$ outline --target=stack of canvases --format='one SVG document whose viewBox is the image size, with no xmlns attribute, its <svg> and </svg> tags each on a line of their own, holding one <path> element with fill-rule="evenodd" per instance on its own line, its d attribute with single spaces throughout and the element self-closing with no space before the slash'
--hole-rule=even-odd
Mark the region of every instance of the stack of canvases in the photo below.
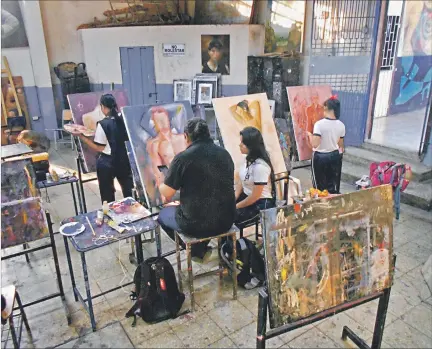
<svg viewBox="0 0 432 349">
<path fill-rule="evenodd" d="M 46 215 L 41 203 L 41 198 L 37 196 L 36 181 L 36 176 L 30 159 L 21 159 L 19 160 L 2 162 L 1 185 L 1 247 L 6 248 L 33 241 L 46 237 L 49 233 Z"/>
</svg>

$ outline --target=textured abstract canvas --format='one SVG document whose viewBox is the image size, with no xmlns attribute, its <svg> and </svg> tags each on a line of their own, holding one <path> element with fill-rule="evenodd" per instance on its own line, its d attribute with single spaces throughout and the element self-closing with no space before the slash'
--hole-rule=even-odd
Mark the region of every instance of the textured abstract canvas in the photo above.
<svg viewBox="0 0 432 349">
<path fill-rule="evenodd" d="M 133 154 L 138 170 L 141 182 L 144 187 L 148 202 L 151 207 L 163 204 L 164 199 L 160 194 L 158 189 L 159 185 L 163 183 L 164 179 L 163 166 L 168 168 L 175 155 L 186 149 L 186 141 L 184 135 L 184 128 L 188 120 L 194 116 L 190 103 L 186 101 L 165 104 L 133 106 L 123 108 L 122 110 Z"/>
<path fill-rule="evenodd" d="M 283 173 L 287 171 L 281 149 L 279 143 L 278 136 L 267 97 L 265 93 L 257 94 L 213 99 L 212 101 L 223 142 L 225 149 L 231 154 L 237 170 L 245 160 L 239 149 L 240 139 L 240 131 L 249 125 L 260 130 L 263 136 L 265 145 L 271 159 L 275 174 Z"/>
<path fill-rule="evenodd" d="M 278 136 L 280 147 L 281 148 L 287 171 L 291 171 L 291 144 L 289 128 L 288 123 L 286 119 L 276 118 L 274 120 Z"/>
<path fill-rule="evenodd" d="M 108 93 L 112 94 L 116 99 L 118 107 L 120 108 L 128 105 L 128 100 L 125 92 L 123 91 L 118 90 L 114 91 L 93 92 L 78 94 L 72 94 L 67 96 L 71 110 L 74 123 L 76 124 L 85 126 L 89 130 L 96 130 L 97 122 L 105 118 L 100 107 L 100 99 L 103 94 Z M 84 162 L 84 168 L 85 172 L 96 172 L 96 152 L 88 147 L 83 142 L 79 142 L 83 154 Z"/>
<path fill-rule="evenodd" d="M 318 85 L 316 86 L 303 86 L 287 87 L 287 91 L 290 109 L 293 123 L 294 131 L 298 154 L 298 160 L 308 160 L 312 158 L 312 147 L 309 141 L 308 132 L 313 133 L 313 129 L 316 122 L 324 118 L 324 109 L 323 104 L 332 94 L 331 87 L 328 85 Z"/>
<path fill-rule="evenodd" d="M 355 300 L 382 290 L 390 286 L 392 282 L 393 256 L 393 200 L 392 187 L 387 185 L 328 198 L 309 201 L 300 206 L 294 205 L 261 211 L 264 242 L 267 282 L 270 300 L 271 328 L 293 322 L 343 303 Z"/>
<path fill-rule="evenodd" d="M 23 200 L 18 200 L 6 203 L 2 203 L 1 208 L 1 247 L 5 248 L 37 240 L 48 236 L 49 232 L 47 220 L 44 209 L 41 204 L 41 198 L 37 197 Z"/>
<path fill-rule="evenodd" d="M 36 177 L 34 169 L 30 159 L 24 159 L 20 160 L 2 162 L 1 177 L 1 203 L 10 202 L 16 200 L 20 200 L 37 196 L 36 181 Z"/>
</svg>

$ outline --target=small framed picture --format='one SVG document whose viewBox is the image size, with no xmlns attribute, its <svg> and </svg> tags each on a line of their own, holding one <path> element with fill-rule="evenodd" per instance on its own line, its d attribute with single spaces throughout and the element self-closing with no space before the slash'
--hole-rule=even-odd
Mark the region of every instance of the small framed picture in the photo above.
<svg viewBox="0 0 432 349">
<path fill-rule="evenodd" d="M 174 93 L 174 101 L 188 101 L 192 104 L 192 80 L 175 80 L 173 81 Z"/>
<path fill-rule="evenodd" d="M 201 83 L 200 85 L 199 83 L 197 90 L 198 104 L 210 105 L 212 100 L 213 90 L 213 84 L 209 83 Z"/>
</svg>

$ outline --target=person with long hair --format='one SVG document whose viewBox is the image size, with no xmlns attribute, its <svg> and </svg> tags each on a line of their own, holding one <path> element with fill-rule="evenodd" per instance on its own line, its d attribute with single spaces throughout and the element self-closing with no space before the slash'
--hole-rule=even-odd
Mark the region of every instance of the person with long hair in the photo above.
<svg viewBox="0 0 432 349">
<path fill-rule="evenodd" d="M 258 215 L 260 210 L 275 207 L 276 190 L 275 190 L 273 166 L 272 166 L 269 155 L 265 147 L 263 138 L 261 132 L 257 129 L 253 127 L 246 127 L 240 133 L 241 142 L 239 146 L 242 154 L 246 155 L 246 160 L 239 170 L 239 180 L 236 184 L 236 189 L 235 193 L 237 213 L 236 223 L 242 223 L 252 219 Z"/>
<path fill-rule="evenodd" d="M 325 118 L 315 123 L 314 127 L 313 134 L 309 133 L 309 137 L 314 151 L 312 158 L 312 167 L 313 183 L 314 187 L 322 191 L 327 190 L 330 194 L 335 194 L 339 193 L 342 162 L 342 155 L 344 146 L 345 126 L 342 121 L 339 120 L 340 116 L 340 102 L 335 95 L 324 102 L 324 110 Z"/>
<path fill-rule="evenodd" d="M 133 181 L 131 169 L 126 149 L 125 142 L 128 141 L 128 137 L 123 118 L 119 112 L 115 97 L 111 94 L 104 94 L 100 100 L 100 104 L 102 112 L 106 117 L 98 122 L 93 141 L 80 133 L 73 134 L 79 137 L 83 142 L 98 153 L 96 165 L 101 201 L 111 202 L 115 201 L 115 194 L 114 179 L 117 178 L 122 190 L 123 196 L 128 197 L 132 196 Z"/>
</svg>

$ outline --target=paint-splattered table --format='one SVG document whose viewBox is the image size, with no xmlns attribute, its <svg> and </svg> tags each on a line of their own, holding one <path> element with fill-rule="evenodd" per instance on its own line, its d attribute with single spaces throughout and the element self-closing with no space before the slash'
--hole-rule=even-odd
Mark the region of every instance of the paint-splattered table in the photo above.
<svg viewBox="0 0 432 349">
<path fill-rule="evenodd" d="M 89 315 L 93 331 L 96 331 L 96 323 L 93 308 L 92 299 L 97 298 L 131 284 L 132 282 L 108 290 L 96 295 L 91 294 L 89 279 L 85 254 L 88 252 L 128 238 L 134 238 L 138 263 L 144 261 L 142 243 L 142 234 L 149 233 L 156 235 L 157 253 L 159 257 L 161 254 L 161 248 L 160 229 L 159 225 L 153 216 L 146 218 L 127 224 L 121 226 L 130 228 L 120 234 L 106 223 L 104 223 L 100 226 L 96 225 L 97 211 L 93 211 L 70 218 L 63 220 L 61 224 L 72 222 L 78 222 L 84 225 L 85 229 L 81 234 L 71 237 L 64 237 L 65 248 L 74 296 L 76 301 L 80 300 L 83 306 Z M 80 253 L 87 299 L 83 298 L 76 285 L 69 247 L 68 241 L 69 239 L 76 251 Z M 146 239 L 145 242 L 154 240 Z M 90 221 L 91 227 L 89 225 Z"/>
<path fill-rule="evenodd" d="M 30 147 L 25 144 L 21 143 L 16 143 L 18 144 L 7 145 L 1 146 L 1 159 L 3 160 L 9 158 L 27 154 L 32 153 L 33 151 Z"/>
</svg>

